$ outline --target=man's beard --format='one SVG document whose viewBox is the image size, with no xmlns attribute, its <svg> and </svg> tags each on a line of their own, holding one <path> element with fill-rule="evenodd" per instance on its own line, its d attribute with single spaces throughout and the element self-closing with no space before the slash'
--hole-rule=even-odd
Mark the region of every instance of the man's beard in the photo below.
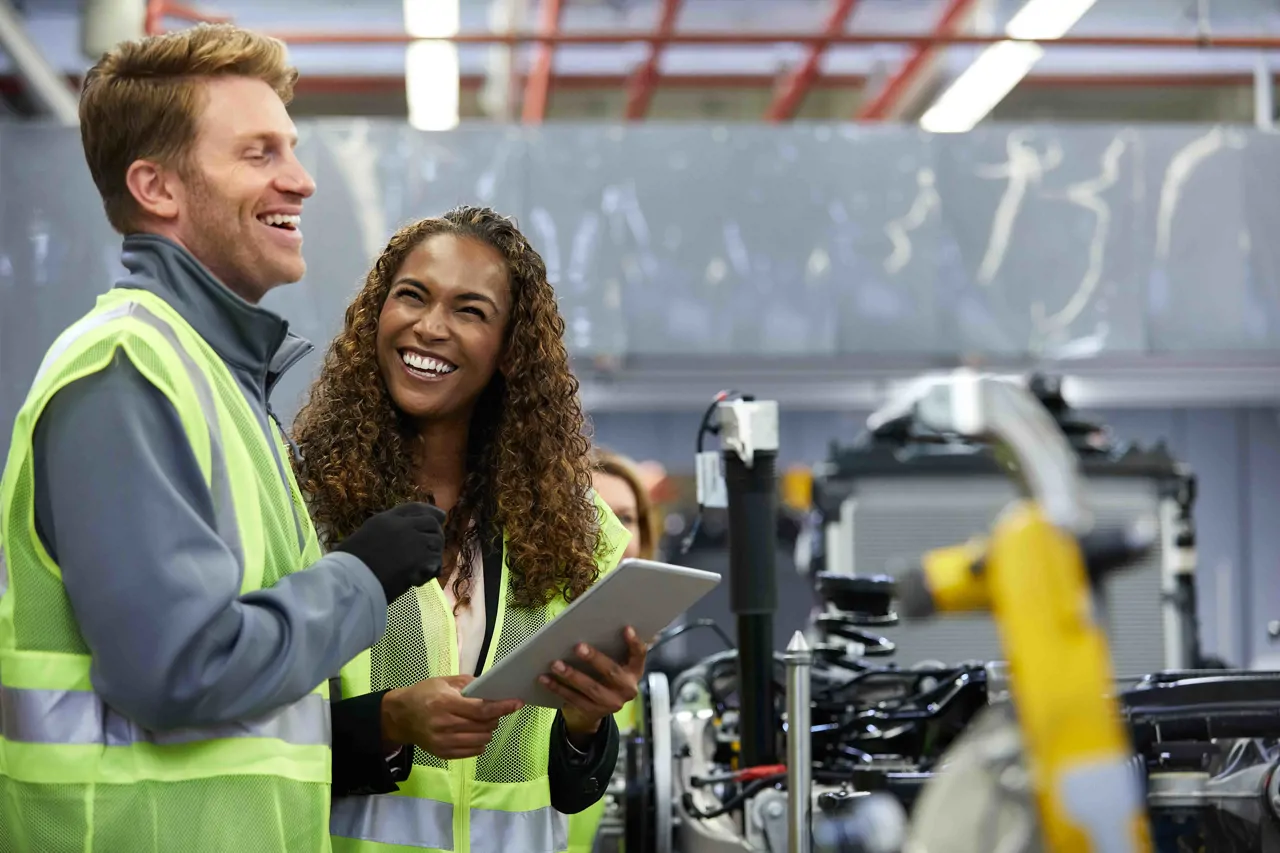
<svg viewBox="0 0 1280 853">
<path fill-rule="evenodd" d="M 244 234 L 239 208 L 219 194 L 199 172 L 186 177 L 191 214 L 191 231 L 188 248 L 228 289 L 255 305 L 276 282 L 266 280 L 271 274 L 271 265 L 257 250 L 257 235 Z"/>
</svg>

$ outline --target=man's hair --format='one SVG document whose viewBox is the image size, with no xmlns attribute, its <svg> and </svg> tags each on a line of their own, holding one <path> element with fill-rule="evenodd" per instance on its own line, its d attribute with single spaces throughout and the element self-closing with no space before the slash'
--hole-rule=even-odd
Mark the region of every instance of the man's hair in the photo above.
<svg viewBox="0 0 1280 853">
<path fill-rule="evenodd" d="M 122 235 L 135 228 L 139 209 L 126 184 L 127 171 L 135 160 L 145 159 L 183 169 L 195 136 L 204 95 L 201 83 L 211 78 L 238 76 L 261 80 L 271 87 L 287 105 L 291 99 L 298 74 L 288 63 L 285 44 L 272 38 L 227 24 L 202 24 L 183 30 L 120 44 L 105 54 L 86 74 L 79 105 L 81 136 L 87 164 L 101 196 L 109 222 Z"/>
</svg>

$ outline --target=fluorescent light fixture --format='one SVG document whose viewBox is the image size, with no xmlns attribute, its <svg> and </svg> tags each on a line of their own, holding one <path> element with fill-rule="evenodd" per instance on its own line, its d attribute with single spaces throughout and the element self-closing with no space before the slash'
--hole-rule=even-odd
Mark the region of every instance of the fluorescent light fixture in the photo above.
<svg viewBox="0 0 1280 853">
<path fill-rule="evenodd" d="M 1025 42 L 1003 41 L 990 46 L 950 85 L 921 118 L 920 125 L 924 130 L 935 133 L 967 132 L 992 111 L 1031 70 L 1045 53 L 1041 46 Z M 1054 40 L 1063 37 L 1094 4 L 1097 0 L 1028 0 L 1005 27 L 1005 34 L 1014 39 Z"/>
<path fill-rule="evenodd" d="M 459 0 L 404 0 L 404 13 L 406 32 L 417 39 L 406 46 L 406 93 L 410 125 L 417 129 L 427 131 L 449 130 L 459 124 L 460 69 L 457 47 L 453 42 L 441 40 L 458 33 L 460 23 Z"/>
</svg>

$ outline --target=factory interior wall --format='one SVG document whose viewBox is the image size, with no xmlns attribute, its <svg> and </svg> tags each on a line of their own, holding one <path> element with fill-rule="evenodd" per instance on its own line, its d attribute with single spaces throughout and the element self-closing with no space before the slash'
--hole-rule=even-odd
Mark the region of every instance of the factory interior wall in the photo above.
<svg viewBox="0 0 1280 853">
<path fill-rule="evenodd" d="M 1267 635 L 1267 621 L 1280 618 L 1280 468 L 1280 413 L 1268 408 L 1224 408 L 1220 409 L 1165 409 L 1089 412 L 1097 421 L 1111 426 L 1118 441 L 1148 444 L 1164 439 L 1176 457 L 1190 465 L 1199 479 L 1195 516 L 1198 545 L 1197 584 L 1203 649 L 1237 666 L 1272 667 L 1271 657 L 1280 658 L 1280 643 L 1272 644 Z M 597 441 L 635 457 L 660 461 L 671 471 L 690 472 L 700 411 L 649 413 L 597 413 L 592 418 Z M 831 441 L 851 442 L 861 429 L 865 415 L 848 412 L 788 412 L 780 417 L 781 465 L 808 464 L 826 459 Z M 791 574 L 794 567 L 789 553 L 779 552 L 779 609 L 775 619 L 775 636 L 784 639 L 805 623 L 810 605 L 807 582 Z M 732 628 L 726 592 L 703 604 L 695 615 L 715 618 Z M 713 637 L 690 638 L 689 653 L 709 653 L 717 648 Z"/>
</svg>

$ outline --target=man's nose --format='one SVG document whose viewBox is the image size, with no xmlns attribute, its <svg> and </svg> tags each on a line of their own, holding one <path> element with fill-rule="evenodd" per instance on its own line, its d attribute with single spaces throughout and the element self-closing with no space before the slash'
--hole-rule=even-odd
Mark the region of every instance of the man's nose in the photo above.
<svg viewBox="0 0 1280 853">
<path fill-rule="evenodd" d="M 287 163 L 278 178 L 277 184 L 279 189 L 284 192 L 306 198 L 314 194 L 316 188 L 315 181 L 298 159 L 291 152 Z"/>
</svg>

